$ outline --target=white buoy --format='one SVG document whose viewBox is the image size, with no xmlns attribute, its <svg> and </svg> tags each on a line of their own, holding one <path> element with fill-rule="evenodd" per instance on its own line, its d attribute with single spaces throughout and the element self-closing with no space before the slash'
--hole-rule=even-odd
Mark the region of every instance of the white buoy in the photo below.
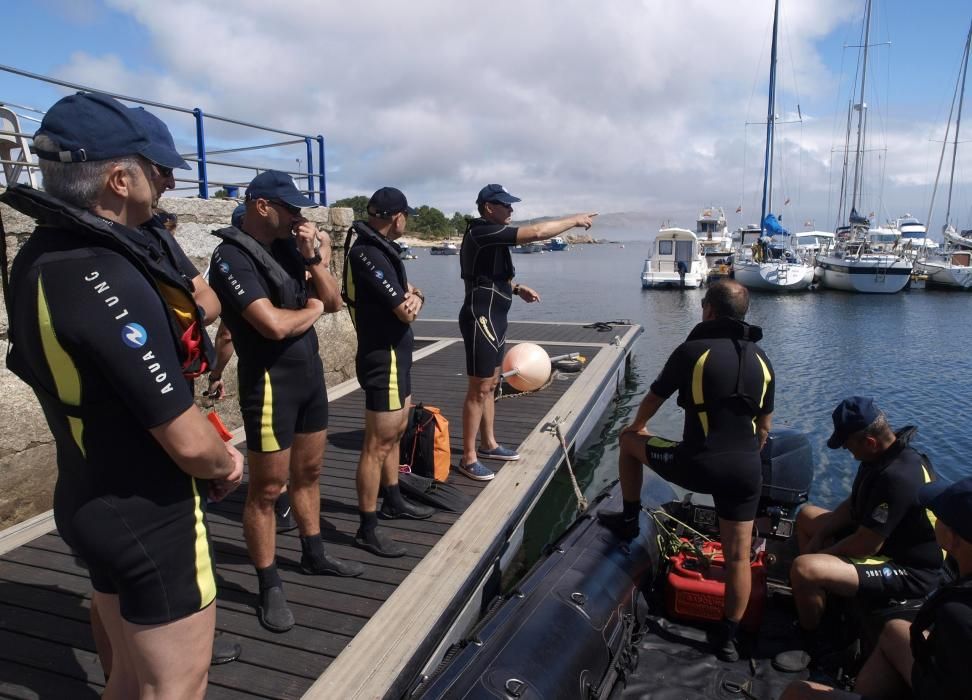
<svg viewBox="0 0 972 700">
<path fill-rule="evenodd" d="M 519 343 L 507 352 L 503 361 L 502 372 L 508 383 L 515 389 L 519 391 L 532 391 L 540 388 L 549 380 L 551 373 L 551 361 L 545 350 L 538 345 L 531 343 Z"/>
</svg>

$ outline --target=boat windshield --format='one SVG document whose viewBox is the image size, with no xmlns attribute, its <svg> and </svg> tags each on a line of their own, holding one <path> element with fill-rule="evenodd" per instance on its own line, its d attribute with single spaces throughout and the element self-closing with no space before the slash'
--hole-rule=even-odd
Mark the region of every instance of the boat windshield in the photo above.
<svg viewBox="0 0 972 700">
<path fill-rule="evenodd" d="M 658 254 L 661 255 L 668 256 L 672 255 L 673 251 L 673 240 L 663 240 L 658 242 Z"/>
</svg>

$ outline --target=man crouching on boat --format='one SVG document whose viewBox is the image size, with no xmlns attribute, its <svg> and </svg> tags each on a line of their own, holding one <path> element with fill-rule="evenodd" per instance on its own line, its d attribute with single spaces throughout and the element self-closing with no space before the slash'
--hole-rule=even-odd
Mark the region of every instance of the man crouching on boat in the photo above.
<svg viewBox="0 0 972 700">
<path fill-rule="evenodd" d="M 849 497 L 832 511 L 808 504 L 801 509 L 795 526 L 800 554 L 792 564 L 790 578 L 800 623 L 806 635 L 805 648 L 812 656 L 824 640 L 817 633 L 829 594 L 845 597 L 856 597 L 876 605 L 895 599 L 922 598 L 939 585 L 942 573 L 943 555 L 935 540 L 934 517 L 914 499 L 917 489 L 935 478 L 927 458 L 908 445 L 916 429 L 909 426 L 895 433 L 871 398 L 854 396 L 844 399 L 832 413 L 834 430 L 827 444 L 830 449 L 846 448 L 860 463 Z"/>
<path fill-rule="evenodd" d="M 599 513 L 599 520 L 620 538 L 634 538 L 639 532 L 640 495 L 643 478 L 642 465 L 646 465 L 667 480 L 689 490 L 712 495 L 719 518 L 720 534 L 727 568 L 724 619 L 708 633 L 717 657 L 728 662 L 738 659 L 734 635 L 745 612 L 751 592 L 750 551 L 752 528 L 762 487 L 760 452 L 771 426 L 776 384 L 769 359 L 758 345 L 763 330 L 743 322 L 749 307 L 748 291 L 735 281 L 724 280 L 710 286 L 702 302 L 702 320 L 669 358 L 640 405 L 635 420 L 620 432 L 619 472 L 624 511 Z M 679 405 L 686 411 L 681 443 L 650 435 L 645 424 L 677 389 Z"/>
<path fill-rule="evenodd" d="M 799 700 L 821 696 L 846 699 L 866 697 L 873 700 L 907 697 L 935 699 L 946 698 L 966 698 L 972 696 L 972 666 L 969 662 L 969 651 L 972 647 L 972 476 L 951 484 L 938 480 L 920 488 L 917 502 L 936 516 L 934 530 L 938 545 L 953 557 L 960 577 L 933 593 L 921 608 L 913 622 L 897 619 L 889 621 L 883 629 L 877 646 L 857 676 L 854 693 L 839 691 L 821 684 L 806 682 L 794 683 L 781 695 L 781 700 Z"/>
</svg>

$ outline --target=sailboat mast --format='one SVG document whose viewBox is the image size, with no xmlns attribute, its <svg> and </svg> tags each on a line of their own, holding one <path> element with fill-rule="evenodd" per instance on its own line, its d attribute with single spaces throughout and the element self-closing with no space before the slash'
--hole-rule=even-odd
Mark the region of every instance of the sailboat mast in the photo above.
<svg viewBox="0 0 972 700">
<path fill-rule="evenodd" d="M 761 230 L 772 203 L 772 190 L 773 156 L 775 129 L 775 99 L 779 5 L 779 0 L 775 0 L 768 96 L 767 127 L 764 166 L 764 177 L 760 224 Z"/>
<path fill-rule="evenodd" d="M 866 109 L 865 96 L 865 90 L 871 11 L 871 0 L 867 0 L 865 14 L 865 29 L 863 45 L 863 54 L 860 89 L 860 102 L 855 106 L 858 111 L 857 140 L 855 158 L 855 167 L 853 183 L 852 204 L 852 211 L 857 209 L 861 171 L 864 113 Z"/>
<path fill-rule="evenodd" d="M 956 121 L 955 137 L 953 143 L 953 153 L 949 183 L 945 221 L 946 228 L 950 222 L 950 212 L 955 169 L 961 119 L 964 100 L 965 84 L 967 74 L 970 51 L 970 44 L 972 44 L 972 24 L 971 24 L 964 51 L 963 64 L 961 75 L 961 86 L 959 89 L 959 102 Z"/>
</svg>

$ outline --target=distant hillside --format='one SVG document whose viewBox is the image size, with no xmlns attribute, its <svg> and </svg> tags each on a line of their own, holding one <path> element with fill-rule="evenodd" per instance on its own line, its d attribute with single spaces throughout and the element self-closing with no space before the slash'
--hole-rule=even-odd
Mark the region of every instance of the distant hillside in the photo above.
<svg viewBox="0 0 972 700">
<path fill-rule="evenodd" d="M 595 220 L 595 226 L 599 228 L 624 229 L 643 229 L 647 227 L 651 229 L 656 229 L 660 220 L 658 216 L 641 212 L 614 212 L 599 214 Z M 534 219 L 515 222 L 515 225 L 525 225 L 553 219 L 560 217 L 542 217 Z"/>
</svg>

